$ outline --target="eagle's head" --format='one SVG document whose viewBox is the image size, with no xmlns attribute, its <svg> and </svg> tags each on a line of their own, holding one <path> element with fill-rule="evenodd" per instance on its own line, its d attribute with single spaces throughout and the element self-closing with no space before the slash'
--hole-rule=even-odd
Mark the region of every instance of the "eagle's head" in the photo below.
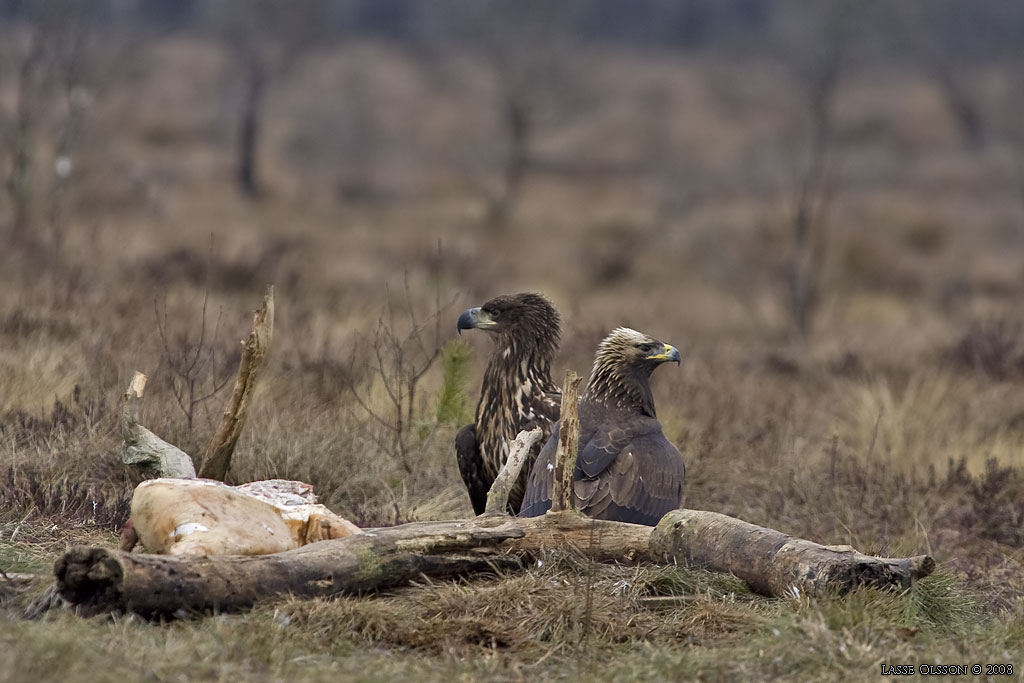
<svg viewBox="0 0 1024 683">
<path fill-rule="evenodd" d="M 634 368 L 649 374 L 660 364 L 667 361 L 680 362 L 680 354 L 676 348 L 650 336 L 629 328 L 621 327 L 612 331 L 599 345 L 595 359 L 595 368 L 599 366 L 614 367 L 620 369 Z"/>
<path fill-rule="evenodd" d="M 593 400 L 615 401 L 621 405 L 636 404 L 642 411 L 654 416 L 653 398 L 649 386 L 649 378 L 654 369 L 662 363 L 670 361 L 680 363 L 680 353 L 676 348 L 653 337 L 629 328 L 620 327 L 615 329 L 600 343 L 596 354 L 591 377 L 585 395 Z"/>
<path fill-rule="evenodd" d="M 461 314 L 457 323 L 457 328 L 460 333 L 465 329 L 479 329 L 509 338 L 520 348 L 537 346 L 553 351 L 557 346 L 560 334 L 560 318 L 553 305 L 543 295 L 532 293 L 521 293 L 517 294 L 496 296 L 479 307 L 469 309 Z"/>
</svg>

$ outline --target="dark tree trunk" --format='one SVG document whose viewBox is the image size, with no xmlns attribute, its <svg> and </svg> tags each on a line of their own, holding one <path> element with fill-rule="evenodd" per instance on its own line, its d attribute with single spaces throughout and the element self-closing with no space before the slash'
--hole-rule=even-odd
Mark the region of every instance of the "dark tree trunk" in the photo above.
<svg viewBox="0 0 1024 683">
<path fill-rule="evenodd" d="M 14 244 L 25 245 L 34 241 L 31 231 L 33 200 L 32 176 L 33 172 L 33 122 L 36 116 L 36 89 L 37 73 L 44 55 L 42 39 L 36 36 L 33 45 L 18 67 L 17 95 L 11 155 L 11 164 L 6 183 L 6 187 L 12 208 L 11 240 Z"/>
<path fill-rule="evenodd" d="M 833 134 L 831 109 L 841 71 L 841 54 L 838 50 L 811 80 L 809 96 L 809 110 L 812 129 L 808 159 L 796 191 L 791 261 L 789 265 L 789 307 L 794 328 L 800 339 L 808 338 L 819 302 L 822 270 L 827 240 L 824 214 L 829 200 Z"/>
<path fill-rule="evenodd" d="M 494 229 L 500 229 L 504 227 L 521 194 L 529 163 L 529 148 L 532 126 L 528 105 L 519 97 L 511 92 L 504 95 L 502 116 L 508 135 L 508 149 L 502 177 L 502 185 L 497 195 L 491 198 L 487 219 L 488 225 Z"/>
<path fill-rule="evenodd" d="M 982 147 L 985 141 L 985 131 L 982 117 L 968 93 L 955 76 L 952 67 L 945 63 L 940 56 L 934 56 L 931 68 L 935 82 L 942 93 L 949 112 L 956 125 L 962 141 L 965 147 L 971 150 L 976 150 Z"/>
<path fill-rule="evenodd" d="M 246 75 L 246 91 L 241 111 L 241 117 L 238 141 L 238 155 L 237 178 L 240 190 L 245 197 L 252 199 L 259 198 L 262 189 L 258 178 L 258 149 L 261 132 L 261 122 L 263 101 L 267 77 L 263 67 L 255 62 L 249 65 Z"/>
</svg>

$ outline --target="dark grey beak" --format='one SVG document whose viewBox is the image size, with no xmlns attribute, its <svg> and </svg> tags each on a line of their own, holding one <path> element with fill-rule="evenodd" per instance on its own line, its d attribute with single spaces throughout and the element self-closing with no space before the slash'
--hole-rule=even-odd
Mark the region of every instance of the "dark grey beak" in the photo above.
<svg viewBox="0 0 1024 683">
<path fill-rule="evenodd" d="M 460 335 L 462 330 L 469 329 L 485 329 L 495 327 L 497 324 L 484 312 L 478 306 L 467 310 L 460 315 L 457 322 L 457 329 Z"/>
<path fill-rule="evenodd" d="M 460 335 L 463 329 L 471 329 L 475 327 L 475 322 L 481 309 L 477 307 L 466 310 L 459 317 L 457 323 L 457 329 Z"/>
</svg>

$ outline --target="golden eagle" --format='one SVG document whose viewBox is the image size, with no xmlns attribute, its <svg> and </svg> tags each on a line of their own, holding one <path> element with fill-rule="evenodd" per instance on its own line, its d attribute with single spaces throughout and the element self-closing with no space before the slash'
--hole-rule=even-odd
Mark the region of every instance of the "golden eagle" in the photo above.
<svg viewBox="0 0 1024 683">
<path fill-rule="evenodd" d="M 628 328 L 616 328 L 599 344 L 589 384 L 579 402 L 580 439 L 574 481 L 576 508 L 591 517 L 656 526 L 662 515 L 681 506 L 686 467 L 680 453 L 665 437 L 656 415 L 649 379 L 654 368 L 666 361 L 681 361 L 677 349 L 649 336 Z M 520 514 L 527 517 L 540 516 L 550 508 L 555 452 L 557 447 L 559 429 L 558 425 L 541 451 L 531 474 Z"/>
<path fill-rule="evenodd" d="M 494 345 L 484 376 L 474 424 L 463 427 L 456 436 L 455 449 L 460 470 L 476 514 L 484 513 L 487 492 L 508 455 L 510 445 L 519 432 L 541 426 L 547 438 L 558 418 L 561 394 L 549 375 L 551 360 L 558 347 L 560 332 L 560 317 L 551 303 L 539 294 L 521 293 L 495 297 L 478 308 L 467 309 L 458 319 L 457 329 L 480 329 L 494 334 Z M 518 512 L 523 496 L 530 467 L 539 449 L 539 445 L 534 448 L 509 497 L 509 508 L 512 513 Z"/>
</svg>

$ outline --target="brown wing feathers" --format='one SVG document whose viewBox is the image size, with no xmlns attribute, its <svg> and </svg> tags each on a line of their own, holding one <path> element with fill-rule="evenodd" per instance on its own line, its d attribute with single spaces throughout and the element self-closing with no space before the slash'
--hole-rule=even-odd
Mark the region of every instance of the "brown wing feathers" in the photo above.
<svg viewBox="0 0 1024 683">
<path fill-rule="evenodd" d="M 653 525 L 667 512 L 680 506 L 685 478 L 685 467 L 680 453 L 664 436 L 656 418 L 649 383 L 650 372 L 665 360 L 680 360 L 674 348 L 632 330 L 620 328 L 614 331 L 600 345 L 590 382 L 580 404 L 580 441 L 574 486 L 577 508 L 585 514 L 597 518 Z M 554 434 L 542 450 L 532 472 L 521 512 L 522 516 L 538 516 L 550 508 L 554 452 L 557 445 L 557 425 Z"/>
</svg>

